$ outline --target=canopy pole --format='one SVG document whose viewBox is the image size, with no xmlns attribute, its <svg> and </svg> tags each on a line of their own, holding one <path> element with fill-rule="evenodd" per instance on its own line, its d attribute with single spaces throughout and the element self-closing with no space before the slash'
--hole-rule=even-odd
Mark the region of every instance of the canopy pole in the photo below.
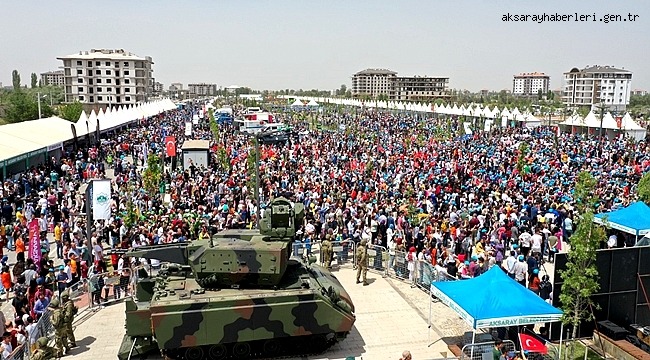
<svg viewBox="0 0 650 360">
<path fill-rule="evenodd" d="M 433 296 L 431 290 L 430 292 L 429 305 L 428 324 L 428 343 L 430 340 L 431 322 L 432 310 L 432 304 Z"/>
<path fill-rule="evenodd" d="M 561 328 L 559 344 L 559 351 L 558 358 L 561 359 L 562 352 L 562 348 L 563 330 L 563 323 L 561 323 Z M 549 334 L 550 336 L 550 333 Z"/>
<path fill-rule="evenodd" d="M 473 329 L 472 344 L 470 354 L 470 359 L 473 359 L 474 348 L 476 332 L 476 329 Z"/>
</svg>

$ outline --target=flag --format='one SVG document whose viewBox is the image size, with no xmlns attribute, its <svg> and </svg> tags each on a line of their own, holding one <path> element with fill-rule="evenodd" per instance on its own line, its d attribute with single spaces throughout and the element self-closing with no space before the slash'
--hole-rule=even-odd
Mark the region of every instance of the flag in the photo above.
<svg viewBox="0 0 650 360">
<path fill-rule="evenodd" d="M 561 134 L 560 126 L 557 126 L 556 129 L 556 134 L 558 137 L 562 135 Z"/>
<path fill-rule="evenodd" d="M 102 219 L 106 220 L 110 219 L 111 215 L 110 198 L 111 200 L 111 184 L 110 180 L 93 180 L 91 184 L 92 188 L 92 198 L 93 220 Z"/>
<path fill-rule="evenodd" d="M 548 350 L 545 344 L 537 338 L 530 335 L 520 333 L 519 335 L 520 343 L 521 341 L 522 350 L 536 353 L 547 354 Z"/>
<path fill-rule="evenodd" d="M 172 157 L 176 156 L 175 136 L 167 136 L 165 140 L 166 148 L 166 153 L 168 157 Z"/>
</svg>

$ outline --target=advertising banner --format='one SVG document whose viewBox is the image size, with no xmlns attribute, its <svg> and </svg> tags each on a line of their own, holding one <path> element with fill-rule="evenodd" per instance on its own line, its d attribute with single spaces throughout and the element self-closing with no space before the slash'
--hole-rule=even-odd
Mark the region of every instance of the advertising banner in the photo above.
<svg viewBox="0 0 650 360">
<path fill-rule="evenodd" d="M 93 219 L 97 220 L 100 219 L 108 220 L 111 216 L 110 199 L 111 201 L 111 187 L 110 180 L 92 180 L 92 201 Z"/>
<path fill-rule="evenodd" d="M 29 231 L 29 247 L 28 258 L 33 259 L 34 264 L 40 265 L 41 256 L 40 235 L 40 230 L 38 218 L 34 218 L 28 225 Z"/>
</svg>

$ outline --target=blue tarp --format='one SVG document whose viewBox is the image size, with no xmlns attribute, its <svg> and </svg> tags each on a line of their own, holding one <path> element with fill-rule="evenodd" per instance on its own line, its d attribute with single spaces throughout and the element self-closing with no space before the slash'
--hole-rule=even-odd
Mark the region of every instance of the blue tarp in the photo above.
<svg viewBox="0 0 650 360">
<path fill-rule="evenodd" d="M 433 282 L 431 286 L 431 294 L 436 297 L 459 314 L 473 329 L 534 324 L 544 322 L 551 322 L 558 321 L 562 315 L 562 311 L 547 303 L 530 290 L 522 286 L 508 276 L 497 266 L 493 266 L 489 271 L 475 278 L 457 281 Z"/>
<path fill-rule="evenodd" d="M 650 232 L 650 208 L 644 202 L 638 201 L 623 209 L 611 212 L 598 214 L 594 216 L 594 222 L 600 224 L 605 224 L 610 227 L 624 232 L 638 236 L 642 236 Z"/>
</svg>

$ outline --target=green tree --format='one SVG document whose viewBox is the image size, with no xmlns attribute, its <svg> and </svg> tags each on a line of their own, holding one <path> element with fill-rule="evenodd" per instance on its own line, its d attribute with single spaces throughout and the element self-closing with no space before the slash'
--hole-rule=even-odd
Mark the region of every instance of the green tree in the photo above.
<svg viewBox="0 0 650 360">
<path fill-rule="evenodd" d="M 33 89 L 38 87 L 38 81 L 36 73 L 31 73 L 31 88 Z"/>
<path fill-rule="evenodd" d="M 64 119 L 74 122 L 78 121 L 83 111 L 83 105 L 80 101 L 75 101 L 75 102 L 61 106 L 59 109 L 59 116 Z"/>
<path fill-rule="evenodd" d="M 578 326 L 584 321 L 591 321 L 594 317 L 592 309 L 599 308 L 590 297 L 599 290 L 598 280 L 599 276 L 596 264 L 596 250 L 600 248 L 600 243 L 606 239 L 606 233 L 605 228 L 594 223 L 594 207 L 599 198 L 593 193 L 598 182 L 589 172 L 582 172 L 577 176 L 575 195 L 577 202 L 577 207 L 582 215 L 577 221 L 577 228 L 570 240 L 571 249 L 567 254 L 566 269 L 559 271 L 563 284 L 560 296 L 561 307 L 564 313 L 561 320 L 563 324 L 572 326 L 572 340 L 567 351 L 570 359 L 574 359 L 575 343 Z"/>
<path fill-rule="evenodd" d="M 217 144 L 220 140 L 219 135 L 219 126 L 216 121 L 214 115 L 213 110 L 210 108 L 208 111 L 210 126 L 211 131 L 213 135 L 214 139 Z"/>
<path fill-rule="evenodd" d="M 5 120 L 11 123 L 15 123 L 25 121 L 39 119 L 38 102 L 32 94 L 20 90 L 18 91 L 14 91 L 7 99 L 7 104 L 5 116 Z M 55 113 L 50 106 L 42 102 L 41 105 L 41 111 L 42 117 L 49 117 Z"/>
<path fill-rule="evenodd" d="M 643 175 L 638 184 L 637 191 L 639 199 L 647 204 L 650 204 L 650 172 L 648 172 Z"/>
<path fill-rule="evenodd" d="M 20 91 L 21 85 L 21 80 L 19 72 L 17 70 L 13 70 L 12 75 L 12 83 L 14 91 Z"/>
<path fill-rule="evenodd" d="M 524 142 L 521 142 L 519 146 L 518 152 L 517 163 L 517 169 L 519 173 L 523 175 L 523 171 L 526 164 L 526 160 L 525 159 L 528 153 L 529 148 L 528 143 Z"/>
<path fill-rule="evenodd" d="M 158 196 L 159 192 L 160 184 L 162 180 L 162 172 L 161 159 L 158 155 L 154 154 L 150 154 L 147 159 L 147 166 L 143 173 L 143 188 L 148 192 L 149 196 L 154 198 Z"/>
</svg>

